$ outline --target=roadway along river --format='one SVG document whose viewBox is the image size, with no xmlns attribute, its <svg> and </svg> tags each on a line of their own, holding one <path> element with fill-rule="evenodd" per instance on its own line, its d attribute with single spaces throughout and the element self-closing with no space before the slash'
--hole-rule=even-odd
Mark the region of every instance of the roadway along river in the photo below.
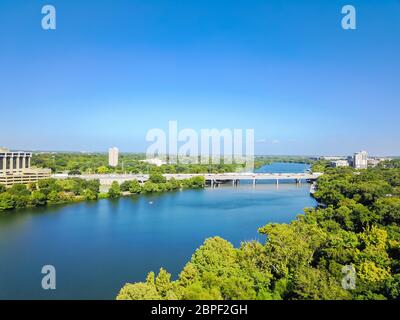
<svg viewBox="0 0 400 320">
<path fill-rule="evenodd" d="M 0 215 L 0 299 L 18 298 L 23 299 L 114 299 L 118 291 L 126 282 L 143 281 L 148 271 L 157 271 L 163 265 L 175 277 L 190 258 L 194 250 L 202 244 L 205 238 L 218 235 L 230 241 L 237 247 L 243 240 L 258 239 L 265 242 L 265 238 L 257 234 L 257 228 L 269 222 L 289 222 L 306 207 L 315 206 L 315 202 L 309 195 L 309 185 L 280 184 L 279 189 L 273 184 L 258 184 L 255 188 L 250 184 L 243 184 L 238 187 L 224 186 L 214 189 L 180 191 L 158 195 L 138 196 L 116 200 L 104 200 L 53 207 L 17 211 Z M 54 265 L 57 273 L 57 289 L 52 291 L 46 291 L 41 288 L 41 267 L 48 264 Z M 274 164 L 272 168 L 267 166 L 260 171 L 290 172 L 306 170 L 306 165 L 282 164 Z"/>
</svg>

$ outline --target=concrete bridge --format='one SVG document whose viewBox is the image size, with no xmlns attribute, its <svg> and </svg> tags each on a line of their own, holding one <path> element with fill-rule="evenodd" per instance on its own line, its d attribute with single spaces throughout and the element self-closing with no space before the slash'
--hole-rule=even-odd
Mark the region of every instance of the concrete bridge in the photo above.
<svg viewBox="0 0 400 320">
<path fill-rule="evenodd" d="M 201 176 L 205 178 L 206 182 L 213 186 L 217 184 L 230 182 L 234 185 L 238 185 L 242 181 L 251 181 L 255 186 L 258 181 L 275 181 L 278 185 L 280 181 L 287 180 L 291 180 L 296 183 L 314 181 L 323 173 L 220 173 L 218 174 L 162 174 L 168 180 L 172 178 L 179 180 L 186 179 L 198 176 Z M 142 183 L 146 182 L 149 178 L 149 174 L 86 174 L 74 176 L 70 176 L 66 174 L 56 174 L 51 177 L 58 179 L 64 179 L 73 177 L 77 177 L 86 180 L 99 179 L 101 185 L 108 186 L 112 184 L 112 182 L 116 181 L 120 184 L 126 181 L 133 180 L 137 180 Z"/>
</svg>

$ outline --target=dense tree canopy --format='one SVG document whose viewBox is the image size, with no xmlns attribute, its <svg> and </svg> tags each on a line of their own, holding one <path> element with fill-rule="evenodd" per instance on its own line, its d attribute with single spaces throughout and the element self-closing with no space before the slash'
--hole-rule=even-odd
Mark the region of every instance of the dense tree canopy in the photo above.
<svg viewBox="0 0 400 320">
<path fill-rule="evenodd" d="M 88 201 L 100 198 L 109 198 L 116 199 L 123 195 L 139 194 L 157 192 L 163 192 L 188 188 L 192 189 L 203 188 L 205 185 L 205 179 L 201 176 L 181 180 L 171 179 L 167 181 L 165 177 L 158 173 L 151 174 L 149 180 L 143 184 L 136 180 L 126 181 L 120 185 L 114 180 L 107 193 L 100 193 L 100 184 L 99 180 L 86 180 L 75 177 L 71 177 L 67 179 L 44 179 L 35 184 L 27 186 L 26 185 L 16 184 L 7 189 L 1 185 L 0 194 L 0 212 L 13 209 L 17 209 L 27 207 L 37 207 L 49 204 L 59 204 L 86 200 Z"/>
<path fill-rule="evenodd" d="M 234 172 L 243 170 L 244 164 L 225 164 L 222 157 L 220 163 L 214 165 L 211 160 L 209 164 L 192 163 L 165 164 L 159 167 L 155 165 L 144 162 L 146 155 L 139 153 L 122 153 L 119 157 L 119 165 L 111 168 L 108 164 L 108 154 L 104 153 L 41 153 L 39 154 L 34 154 L 32 160 L 32 165 L 39 167 L 51 168 L 53 172 L 62 173 L 68 173 L 71 175 L 78 175 L 82 173 L 96 173 L 100 174 L 115 173 L 141 173 L 145 174 L 152 173 L 215 173 Z M 315 162 L 308 157 L 292 156 L 256 156 L 254 162 L 255 168 L 275 162 L 287 162 L 306 163 L 310 164 Z"/>
</svg>

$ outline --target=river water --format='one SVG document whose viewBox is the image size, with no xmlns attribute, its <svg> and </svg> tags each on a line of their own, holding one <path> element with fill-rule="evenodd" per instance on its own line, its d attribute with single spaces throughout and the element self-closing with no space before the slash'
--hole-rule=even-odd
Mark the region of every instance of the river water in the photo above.
<svg viewBox="0 0 400 320">
<path fill-rule="evenodd" d="M 265 241 L 264 237 L 257 233 L 258 228 L 270 222 L 290 222 L 307 207 L 315 207 L 315 201 L 310 197 L 308 184 L 279 183 L 279 187 L 272 183 L 264 183 L 254 187 L 250 184 L 243 184 L 237 187 L 229 185 L 201 190 L 189 190 L 123 198 L 116 200 L 103 200 L 15 211 L 0 214 L 0 299 L 114 299 L 119 290 L 126 282 L 143 281 L 149 271 L 165 267 L 175 278 L 195 250 L 207 237 L 220 236 L 239 246 L 241 241 L 256 239 Z M 43 290 L 41 286 L 42 275 L 41 270 L 44 265 L 53 265 L 56 270 L 56 290 Z M 264 172 L 303 172 L 308 166 L 297 164 L 274 164 L 258 170 Z"/>
</svg>

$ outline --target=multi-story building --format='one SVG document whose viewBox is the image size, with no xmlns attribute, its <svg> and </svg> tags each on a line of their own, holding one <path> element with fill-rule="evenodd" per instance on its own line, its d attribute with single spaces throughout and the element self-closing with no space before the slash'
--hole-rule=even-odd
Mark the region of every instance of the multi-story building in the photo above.
<svg viewBox="0 0 400 320">
<path fill-rule="evenodd" d="M 348 167 L 350 165 L 348 160 L 340 159 L 341 160 L 331 161 L 330 164 L 333 168 L 334 167 Z"/>
<path fill-rule="evenodd" d="M 381 161 L 382 163 L 382 160 L 374 158 L 369 158 L 368 161 L 368 166 L 373 167 L 377 166 Z"/>
<path fill-rule="evenodd" d="M 323 160 L 332 161 L 344 159 L 343 158 L 342 156 L 322 156 L 318 159 L 321 160 Z"/>
<path fill-rule="evenodd" d="M 354 167 L 354 157 L 352 156 L 348 156 L 347 159 L 348 162 L 351 167 Z"/>
<path fill-rule="evenodd" d="M 8 187 L 14 184 L 23 184 L 36 183 L 38 180 L 50 177 L 51 175 L 51 169 L 37 169 L 31 168 L 31 161 L 32 153 L 28 152 L 23 152 L 19 151 L 15 152 L 4 148 L 0 148 L 0 183 Z"/>
<path fill-rule="evenodd" d="M 361 151 L 353 154 L 353 167 L 357 169 L 366 169 L 368 166 L 368 153 L 365 151 Z"/>
<path fill-rule="evenodd" d="M 109 149 L 109 166 L 115 167 L 118 166 L 118 158 L 119 152 L 118 148 L 114 147 Z"/>
<path fill-rule="evenodd" d="M 158 158 L 152 158 L 150 159 L 141 160 L 139 161 L 144 162 L 155 165 L 159 167 L 167 163 L 163 160 Z"/>
</svg>

